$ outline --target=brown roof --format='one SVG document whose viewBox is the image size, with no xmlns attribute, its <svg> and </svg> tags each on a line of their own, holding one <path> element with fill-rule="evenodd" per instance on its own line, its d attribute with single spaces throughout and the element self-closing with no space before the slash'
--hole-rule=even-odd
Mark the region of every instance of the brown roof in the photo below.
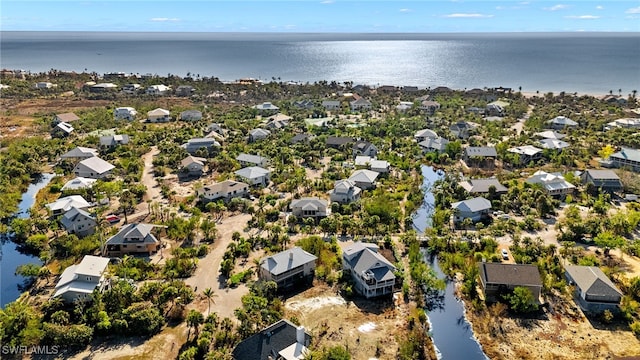
<svg viewBox="0 0 640 360">
<path fill-rule="evenodd" d="M 65 113 L 61 114 L 56 114 L 56 118 L 60 121 L 64 122 L 68 122 L 75 121 L 80 119 L 78 116 L 73 113 Z"/>
<path fill-rule="evenodd" d="M 534 265 L 522 264 L 512 264 L 490 263 L 483 262 L 479 264 L 480 275 L 483 283 L 500 284 L 519 286 L 529 285 L 530 286 L 542 286 L 542 283 L 538 268 Z"/>
</svg>

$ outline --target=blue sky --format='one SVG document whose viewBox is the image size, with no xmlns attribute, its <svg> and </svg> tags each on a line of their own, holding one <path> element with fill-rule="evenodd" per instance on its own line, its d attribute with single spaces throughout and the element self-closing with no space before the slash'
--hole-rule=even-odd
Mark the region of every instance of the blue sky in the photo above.
<svg viewBox="0 0 640 360">
<path fill-rule="evenodd" d="M 595 0 L 589 1 L 485 1 L 465 0 L 435 1 L 429 0 L 397 1 L 319 0 L 276 1 L 258 0 L 251 1 L 235 0 L 165 1 L 161 0 L 145 1 L 112 0 L 108 1 L 60 1 L 0 0 L 0 31 L 159 31 L 182 32 L 492 32 L 555 31 L 607 31 L 640 32 L 640 1 Z"/>
</svg>

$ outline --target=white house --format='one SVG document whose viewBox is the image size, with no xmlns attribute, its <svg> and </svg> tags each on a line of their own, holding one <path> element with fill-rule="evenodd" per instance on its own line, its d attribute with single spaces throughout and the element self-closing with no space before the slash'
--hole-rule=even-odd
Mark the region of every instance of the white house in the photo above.
<svg viewBox="0 0 640 360">
<path fill-rule="evenodd" d="M 289 249 L 265 258 L 260 261 L 260 271 L 259 276 L 261 281 L 274 281 L 278 285 L 278 289 L 284 288 L 304 281 L 309 281 L 313 279 L 317 257 L 305 251 L 299 247 L 294 247 Z"/>
<path fill-rule="evenodd" d="M 368 100 L 364 98 L 359 98 L 350 102 L 350 107 L 352 111 L 356 111 L 369 110 L 372 108 L 372 103 Z"/>
<path fill-rule="evenodd" d="M 219 199 L 222 199 L 226 201 L 236 198 L 247 196 L 249 193 L 249 185 L 245 183 L 231 180 L 226 180 L 219 183 L 204 186 L 197 190 L 197 194 L 205 201 L 215 201 Z"/>
<path fill-rule="evenodd" d="M 90 299 L 91 295 L 95 289 L 102 291 L 108 284 L 108 279 L 105 277 L 110 258 L 85 255 L 80 264 L 67 267 L 63 272 L 58 282 L 55 287 L 55 292 L 53 297 L 61 297 L 66 303 L 72 303 L 77 300 L 85 301 Z"/>
<path fill-rule="evenodd" d="M 86 211 L 75 207 L 72 207 L 71 209 L 63 214 L 60 220 L 61 224 L 69 234 L 76 234 L 79 238 L 94 233 L 97 222 L 95 217 Z"/>
<path fill-rule="evenodd" d="M 257 155 L 255 155 L 242 153 L 236 157 L 236 159 L 243 167 L 250 166 L 254 166 L 267 167 L 269 163 L 269 159 L 266 159 L 268 158 Z"/>
<path fill-rule="evenodd" d="M 136 94 L 141 87 L 141 85 L 139 84 L 127 84 L 122 87 L 122 92 L 128 94 Z"/>
<path fill-rule="evenodd" d="M 250 132 L 249 133 L 249 142 L 254 142 L 259 140 L 266 139 L 271 133 L 270 131 L 265 129 L 259 128 L 248 131 Z"/>
<path fill-rule="evenodd" d="M 159 108 L 155 108 L 157 109 L 152 110 L 147 113 L 147 116 L 148 122 L 154 123 L 167 122 L 171 121 L 170 112 L 170 111 L 165 109 Z"/>
<path fill-rule="evenodd" d="M 560 151 L 570 146 L 570 144 L 562 140 L 556 139 L 542 139 L 538 141 L 538 143 L 542 149 L 548 149 Z"/>
<path fill-rule="evenodd" d="M 185 171 L 191 176 L 200 176 L 203 174 L 206 162 L 206 159 L 200 157 L 188 156 L 181 161 L 181 168 Z"/>
<path fill-rule="evenodd" d="M 210 150 L 210 149 L 220 147 L 220 143 L 213 138 L 195 138 L 188 140 L 189 141 L 181 146 L 190 154 L 195 154 L 199 149 L 203 149 Z"/>
<path fill-rule="evenodd" d="M 412 109 L 414 104 L 411 102 L 402 101 L 396 106 L 396 110 L 399 112 L 404 112 L 411 109 L 411 107 Z"/>
<path fill-rule="evenodd" d="M 49 89 L 55 87 L 56 85 L 50 82 L 38 82 L 35 84 L 35 88 L 38 89 Z"/>
<path fill-rule="evenodd" d="M 243 168 L 235 172 L 236 175 L 246 181 L 251 185 L 257 185 L 264 186 L 268 185 L 270 178 L 270 171 L 261 167 L 254 166 L 250 167 Z"/>
<path fill-rule="evenodd" d="M 105 244 L 105 253 L 109 256 L 119 256 L 129 254 L 153 254 L 157 252 L 160 247 L 160 241 L 151 233 L 155 225 L 151 224 L 137 223 L 130 223 L 121 228 L 119 232 L 107 240 Z"/>
<path fill-rule="evenodd" d="M 264 102 L 264 103 L 256 105 L 253 108 L 258 110 L 261 113 L 276 113 L 279 111 L 279 107 L 278 107 L 274 105 L 270 102 Z"/>
<path fill-rule="evenodd" d="M 297 199 L 292 200 L 290 207 L 293 215 L 294 215 L 300 218 L 312 217 L 315 218 L 321 217 L 325 217 L 329 215 L 330 211 L 328 204 L 326 200 L 315 197 L 307 197 L 303 198 Z"/>
<path fill-rule="evenodd" d="M 94 157 L 98 155 L 98 150 L 93 148 L 81 147 L 77 147 L 61 155 L 60 158 L 61 160 L 74 161 L 78 161 Z"/>
<path fill-rule="evenodd" d="M 61 215 L 69 211 L 73 208 L 84 210 L 88 209 L 91 205 L 82 196 L 78 195 L 73 195 L 64 197 L 58 199 L 52 203 L 46 204 L 45 207 L 51 212 L 52 216 L 56 216 Z"/>
<path fill-rule="evenodd" d="M 514 147 L 507 149 L 508 152 L 513 153 L 519 155 L 519 164 L 527 164 L 532 161 L 536 161 L 542 158 L 543 154 L 543 150 L 539 148 L 535 147 L 531 145 L 523 145 L 525 146 Z"/>
<path fill-rule="evenodd" d="M 117 120 L 124 120 L 131 121 L 135 120 L 136 117 L 138 113 L 133 107 L 119 107 L 115 109 L 114 110 L 114 119 Z"/>
<path fill-rule="evenodd" d="M 336 202 L 344 204 L 349 203 L 360 200 L 361 189 L 356 186 L 355 182 L 347 179 L 337 180 L 334 184 L 334 189 L 329 191 L 330 199 L 332 202 Z"/>
<path fill-rule="evenodd" d="M 83 160 L 77 164 L 73 171 L 74 174 L 78 177 L 83 177 L 97 179 L 102 179 L 106 178 L 110 176 L 115 166 L 100 158 L 96 156 Z"/>
<path fill-rule="evenodd" d="M 396 267 L 384 257 L 378 253 L 378 246 L 373 244 L 358 242 L 348 247 L 343 250 L 343 271 L 349 273 L 355 285 L 355 290 L 365 298 L 369 298 L 393 294 L 394 291 L 396 278 L 394 274 Z"/>
<path fill-rule="evenodd" d="M 414 138 L 417 142 L 421 142 L 428 139 L 434 139 L 439 137 L 437 133 L 434 131 L 430 129 L 421 129 L 423 130 L 419 130 L 415 133 Z"/>
<path fill-rule="evenodd" d="M 444 152 L 449 141 L 447 139 L 440 137 L 434 138 L 427 138 L 418 144 L 424 153 L 433 151 L 440 152 Z"/>
<path fill-rule="evenodd" d="M 74 127 L 70 124 L 66 122 L 59 122 L 59 123 L 55 125 L 51 131 L 51 135 L 52 137 L 56 137 L 63 138 L 69 136 L 74 131 Z"/>
<path fill-rule="evenodd" d="M 100 136 L 100 145 L 104 148 L 112 148 L 116 147 L 120 145 L 124 145 L 128 144 L 130 139 L 128 134 L 116 134 L 112 135 Z"/>
<path fill-rule="evenodd" d="M 492 206 L 490 201 L 482 197 L 477 197 L 475 198 L 458 202 L 452 203 L 451 206 L 454 211 L 453 217 L 454 223 L 459 223 L 468 218 L 475 222 L 480 221 L 488 215 L 490 210 Z"/>
<path fill-rule="evenodd" d="M 356 186 L 362 189 L 370 189 L 375 187 L 375 182 L 380 173 L 370 170 L 363 169 L 359 170 L 355 170 L 349 178 L 350 181 L 354 182 Z"/>
<path fill-rule="evenodd" d="M 562 116 L 558 116 L 546 122 L 551 126 L 552 129 L 559 130 L 566 128 L 576 128 L 578 125 L 578 123 L 566 117 Z"/>
<path fill-rule="evenodd" d="M 147 86 L 146 93 L 148 95 L 157 95 L 155 96 L 163 95 L 167 95 L 171 90 L 171 88 L 162 84 L 158 85 L 152 85 L 148 87 Z"/>
<path fill-rule="evenodd" d="M 323 101 L 322 102 L 322 106 L 324 109 L 329 111 L 340 110 L 341 106 L 341 102 L 337 100 L 325 100 Z"/>
<path fill-rule="evenodd" d="M 372 159 L 370 163 L 370 170 L 380 173 L 388 173 L 390 169 L 390 164 L 389 162 L 384 160 Z"/>
<path fill-rule="evenodd" d="M 67 191 L 73 191 L 92 188 L 97 180 L 95 179 L 81 177 L 77 177 L 70 180 L 65 183 L 65 185 L 60 189 L 63 193 Z"/>
</svg>

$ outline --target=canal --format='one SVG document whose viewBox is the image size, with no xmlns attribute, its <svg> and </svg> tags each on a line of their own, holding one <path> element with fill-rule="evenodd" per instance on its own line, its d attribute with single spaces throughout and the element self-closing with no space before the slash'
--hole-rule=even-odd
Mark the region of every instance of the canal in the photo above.
<svg viewBox="0 0 640 360">
<path fill-rule="evenodd" d="M 428 312 L 428 316 L 431 327 L 432 338 L 436 347 L 439 357 L 445 360 L 454 359 L 477 360 L 486 360 L 487 358 L 475 338 L 470 324 L 465 317 L 463 303 L 455 296 L 455 283 L 445 277 L 438 264 L 437 258 L 425 252 L 425 262 L 430 264 L 439 277 L 446 280 L 446 288 L 443 295 L 433 307 Z M 423 178 L 424 202 L 419 210 L 414 214 L 413 221 L 414 228 L 420 233 L 431 226 L 431 218 L 435 205 L 435 200 L 431 188 L 435 181 L 443 177 L 444 173 L 431 167 L 422 165 L 421 170 Z"/>
<path fill-rule="evenodd" d="M 38 257 L 20 252 L 18 245 L 13 242 L 11 233 L 0 233 L 0 308 L 4 308 L 6 304 L 14 301 L 20 296 L 23 284 L 25 284 L 26 278 L 15 274 L 15 270 L 19 265 L 33 263 L 40 265 L 43 264 Z M 29 218 L 29 210 L 34 203 L 35 197 L 39 190 L 46 186 L 53 177 L 53 174 L 43 174 L 35 183 L 30 184 L 28 188 L 22 195 L 21 201 L 19 204 L 19 210 L 16 216 L 20 218 Z"/>
</svg>

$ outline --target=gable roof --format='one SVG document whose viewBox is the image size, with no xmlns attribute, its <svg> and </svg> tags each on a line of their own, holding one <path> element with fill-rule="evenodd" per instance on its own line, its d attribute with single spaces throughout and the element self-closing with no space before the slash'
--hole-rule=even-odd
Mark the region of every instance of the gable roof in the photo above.
<svg viewBox="0 0 640 360">
<path fill-rule="evenodd" d="M 572 189 L 576 187 L 574 185 L 565 180 L 561 173 L 548 173 L 544 171 L 539 170 L 526 180 L 527 183 L 534 184 L 541 184 L 547 191 L 551 191 L 565 189 Z"/>
<path fill-rule="evenodd" d="M 483 262 L 479 264 L 480 275 L 484 283 L 502 284 L 516 286 L 542 286 L 542 283 L 539 271 L 537 266 L 528 264 L 513 264 L 491 263 Z"/>
<path fill-rule="evenodd" d="M 242 162 L 246 162 L 256 164 L 261 164 L 262 162 L 267 160 L 267 158 L 257 155 L 242 153 L 236 157 L 236 160 Z"/>
<path fill-rule="evenodd" d="M 282 351 L 297 343 L 297 331 L 304 331 L 302 327 L 298 327 L 287 320 L 282 319 L 259 332 L 240 342 L 233 351 L 232 355 L 235 360 L 261 360 L 278 359 Z M 304 346 L 310 342 L 311 336 L 305 332 L 304 333 Z"/>
<path fill-rule="evenodd" d="M 640 150 L 628 148 L 622 148 L 622 150 L 611 155 L 610 158 L 632 161 L 636 162 L 640 162 Z"/>
<path fill-rule="evenodd" d="M 329 136 L 326 140 L 326 144 L 328 145 L 341 146 L 355 141 L 355 139 L 351 137 L 335 136 Z"/>
<path fill-rule="evenodd" d="M 383 256 L 377 252 L 377 249 L 357 243 L 351 246 L 355 249 L 345 249 L 345 253 L 348 257 L 351 254 L 356 254 L 349 259 L 345 258 L 354 273 L 360 274 L 367 273 L 375 278 L 378 282 L 395 279 L 395 275 L 393 273 L 397 268 Z"/>
<path fill-rule="evenodd" d="M 72 195 L 70 196 L 62 197 L 51 203 L 44 205 L 53 212 L 54 211 L 59 211 L 61 210 L 65 212 L 70 210 L 73 208 L 87 208 L 92 205 L 86 201 L 82 196 L 78 195 Z"/>
<path fill-rule="evenodd" d="M 142 239 L 141 243 L 156 243 L 159 241 L 157 239 L 151 232 L 155 225 L 151 224 L 141 223 L 131 223 L 121 228 L 121 230 L 106 241 L 106 245 L 113 245 L 122 244 L 128 242 L 130 238 Z"/>
<path fill-rule="evenodd" d="M 543 150 L 538 148 L 531 145 L 525 145 L 523 146 L 513 147 L 506 150 L 509 152 L 521 155 L 532 156 L 542 152 Z"/>
<path fill-rule="evenodd" d="M 426 149 L 435 149 L 439 151 L 443 151 L 446 149 L 446 145 L 450 142 L 446 139 L 441 137 L 436 137 L 438 138 L 428 138 L 422 142 L 418 143 L 419 146 Z"/>
<path fill-rule="evenodd" d="M 105 173 L 115 168 L 115 166 L 100 158 L 96 156 L 89 158 L 82 161 L 76 166 L 82 165 L 90 169 L 99 174 Z"/>
<path fill-rule="evenodd" d="M 206 159 L 205 158 L 190 156 L 188 156 L 181 161 L 181 165 L 182 167 L 186 167 L 194 163 L 204 167 Z"/>
<path fill-rule="evenodd" d="M 352 150 L 356 151 L 365 152 L 372 148 L 375 148 L 375 146 L 371 143 L 367 141 L 362 140 L 358 140 L 352 147 Z"/>
<path fill-rule="evenodd" d="M 261 261 L 261 267 L 269 272 L 273 275 L 278 275 L 302 265 L 318 260 L 316 256 L 307 252 L 299 247 L 294 247 L 292 248 L 265 258 Z"/>
<path fill-rule="evenodd" d="M 453 203 L 451 205 L 452 208 L 457 209 L 462 212 L 476 212 L 491 209 L 492 206 L 490 201 L 482 197 L 478 197 L 466 200 Z"/>
<path fill-rule="evenodd" d="M 420 137 L 429 138 L 437 138 L 439 137 L 436 132 L 430 129 L 423 129 L 417 131 L 414 136 L 416 138 L 422 138 Z"/>
<path fill-rule="evenodd" d="M 497 153 L 495 147 L 475 147 L 469 146 L 471 147 L 466 147 L 464 150 L 465 154 L 469 157 L 475 157 L 473 156 L 482 157 L 497 157 Z"/>
<path fill-rule="evenodd" d="M 554 139 L 559 140 L 567 136 L 564 134 L 559 133 L 553 130 L 546 130 L 541 132 L 535 133 L 535 135 L 546 139 Z"/>
<path fill-rule="evenodd" d="M 274 105 L 270 102 L 264 102 L 264 103 L 257 105 L 254 106 L 255 109 L 262 110 L 271 110 L 276 111 L 280 108 Z"/>
<path fill-rule="evenodd" d="M 98 179 L 94 179 L 82 177 L 77 177 L 75 178 L 70 180 L 66 182 L 64 186 L 61 189 L 61 191 L 74 190 L 89 188 L 93 186 L 97 180 Z"/>
<path fill-rule="evenodd" d="M 508 189 L 503 185 L 495 178 L 488 178 L 484 179 L 473 179 L 465 181 L 460 182 L 460 186 L 464 188 L 467 192 L 474 193 L 488 193 L 491 186 L 494 186 L 497 193 L 506 192 Z"/>
<path fill-rule="evenodd" d="M 95 220 L 95 218 L 88 212 L 84 210 L 75 207 L 71 207 L 71 209 L 64 214 L 60 220 L 60 223 L 67 229 L 73 228 L 73 222 L 81 218 L 89 218 Z"/>
<path fill-rule="evenodd" d="M 379 173 L 374 171 L 363 169 L 359 170 L 357 170 L 353 172 L 351 176 L 348 179 L 355 182 L 368 183 L 374 183 L 377 178 L 379 175 Z"/>
<path fill-rule="evenodd" d="M 557 125 L 572 126 L 576 126 L 579 124 L 575 121 L 571 120 L 571 119 L 564 116 L 558 116 L 548 121 L 547 123 L 552 123 Z"/>
<path fill-rule="evenodd" d="M 329 192 L 340 194 L 347 194 L 350 192 L 348 191 L 353 191 L 353 195 L 356 196 L 361 192 L 361 189 L 357 187 L 353 181 L 346 179 L 341 179 L 343 180 L 339 180 L 335 181 L 334 185 L 334 189 Z"/>
<path fill-rule="evenodd" d="M 83 147 L 79 146 L 65 153 L 60 156 L 61 159 L 74 158 L 81 158 L 97 156 L 99 151 L 93 148 Z"/>
<path fill-rule="evenodd" d="M 539 142 L 540 146 L 544 149 L 563 149 L 570 146 L 570 144 L 564 141 L 556 139 L 550 139 L 547 138 L 539 140 Z"/>
<path fill-rule="evenodd" d="M 255 166 L 251 166 L 253 167 L 246 167 L 239 170 L 235 172 L 235 174 L 244 178 L 251 179 L 253 179 L 261 177 L 270 174 L 270 171 L 261 167 Z"/>
<path fill-rule="evenodd" d="M 248 188 L 249 185 L 245 183 L 231 180 L 226 180 L 219 183 L 208 185 L 203 187 L 203 190 L 211 192 L 220 193 L 228 193 L 232 191 L 236 190 L 240 188 Z"/>
<path fill-rule="evenodd" d="M 152 110 L 147 113 L 148 116 L 168 116 L 170 115 L 170 111 L 165 109 L 159 108 L 155 108 L 157 109 Z"/>
<path fill-rule="evenodd" d="M 112 135 L 100 136 L 100 144 L 104 146 L 109 146 L 114 145 L 119 143 L 123 144 L 127 144 L 129 141 L 129 135 L 125 134 L 116 134 Z"/>
<path fill-rule="evenodd" d="M 603 297 L 620 296 L 624 295 L 602 271 L 599 267 L 593 266 L 588 266 L 566 265 L 565 270 L 570 276 L 579 288 L 588 296 L 594 298 Z"/>
</svg>

